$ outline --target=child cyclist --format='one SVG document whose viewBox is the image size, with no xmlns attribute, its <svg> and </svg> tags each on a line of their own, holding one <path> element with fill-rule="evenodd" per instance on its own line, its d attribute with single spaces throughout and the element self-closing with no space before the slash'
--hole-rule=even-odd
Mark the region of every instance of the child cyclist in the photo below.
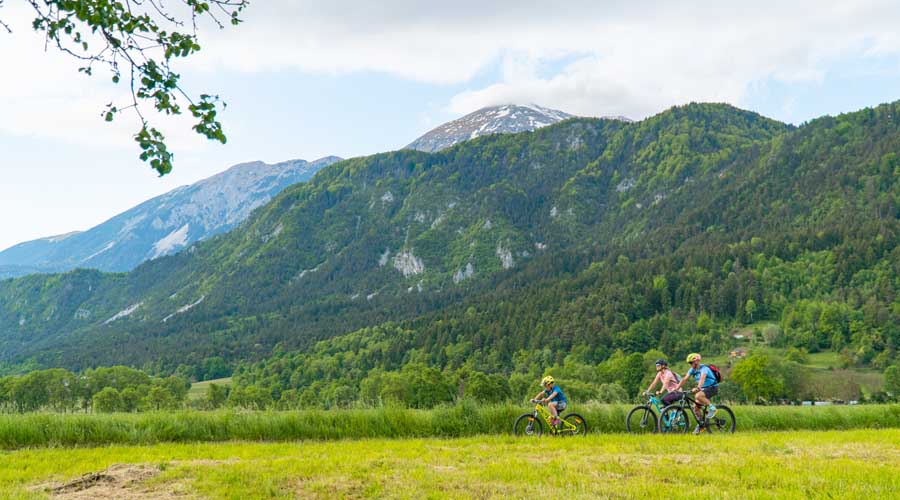
<svg viewBox="0 0 900 500">
<path fill-rule="evenodd" d="M 650 393 L 659 381 L 662 384 L 660 390 L 656 391 L 657 395 L 661 394 L 664 389 L 668 393 L 662 399 L 662 404 L 667 405 L 672 404 L 681 397 L 681 392 L 677 390 L 680 380 L 678 376 L 668 366 L 668 362 L 664 359 L 658 359 L 655 363 L 657 374 L 645 393 Z"/>
<path fill-rule="evenodd" d="M 556 426 L 560 424 L 558 416 L 561 412 L 565 410 L 567 406 L 567 398 L 559 387 L 555 385 L 554 377 L 550 376 L 542 378 L 541 385 L 545 388 L 533 398 L 531 402 L 538 402 L 547 403 L 550 412 L 553 417 L 552 424 Z"/>
</svg>

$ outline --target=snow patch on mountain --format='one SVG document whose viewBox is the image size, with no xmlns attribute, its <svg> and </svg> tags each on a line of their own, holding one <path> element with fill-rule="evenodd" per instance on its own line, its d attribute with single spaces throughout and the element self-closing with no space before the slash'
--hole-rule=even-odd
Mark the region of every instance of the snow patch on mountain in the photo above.
<svg viewBox="0 0 900 500">
<path fill-rule="evenodd" d="M 81 233 L 81 231 L 74 231 L 68 233 L 54 236 L 45 238 L 42 240 L 51 243 L 58 243 L 63 241 L 71 237 Z"/>
<path fill-rule="evenodd" d="M 154 253 L 152 258 L 154 259 L 160 256 L 170 253 L 179 248 L 186 246 L 188 239 L 188 232 L 191 224 L 187 223 L 180 228 L 172 232 L 154 244 L 153 249 Z"/>
<path fill-rule="evenodd" d="M 508 104 L 483 108 L 458 119 L 442 125 L 430 131 L 411 143 L 406 148 L 429 152 L 433 152 L 442 150 L 464 141 L 488 135 L 502 133 L 515 133 L 533 130 L 560 122 L 574 116 L 561 111 L 545 108 L 533 104 L 527 105 L 518 105 Z"/>
<path fill-rule="evenodd" d="M 185 313 L 202 303 L 205 299 L 207 295 L 202 295 L 198 300 L 192 303 L 185 305 L 178 309 L 173 313 L 165 317 L 162 321 L 164 323 L 176 315 Z"/>
<path fill-rule="evenodd" d="M 103 324 L 106 325 L 111 323 L 115 321 L 129 316 L 135 312 L 139 308 L 143 305 L 143 302 L 139 302 L 139 303 L 132 305 L 125 309 L 117 313 L 113 316 L 106 320 Z"/>
<path fill-rule="evenodd" d="M 98 251 L 83 259 L 82 262 L 86 262 L 108 251 L 114 247 L 116 242 L 112 241 L 107 243 L 105 247 Z"/>
</svg>

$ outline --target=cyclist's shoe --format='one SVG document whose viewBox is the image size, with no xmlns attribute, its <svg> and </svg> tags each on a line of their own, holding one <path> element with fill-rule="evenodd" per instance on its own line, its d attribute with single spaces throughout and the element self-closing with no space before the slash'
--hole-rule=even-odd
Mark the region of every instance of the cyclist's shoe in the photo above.
<svg viewBox="0 0 900 500">
<path fill-rule="evenodd" d="M 706 431 L 705 426 L 701 426 L 699 423 L 695 428 L 693 432 L 693 435 L 698 435 Z"/>
<path fill-rule="evenodd" d="M 714 405 L 710 404 L 708 408 L 707 418 L 711 419 L 716 416 L 717 409 Z"/>
<path fill-rule="evenodd" d="M 561 423 L 560 419 L 558 418 L 553 418 L 552 421 L 552 425 L 559 427 Z"/>
</svg>

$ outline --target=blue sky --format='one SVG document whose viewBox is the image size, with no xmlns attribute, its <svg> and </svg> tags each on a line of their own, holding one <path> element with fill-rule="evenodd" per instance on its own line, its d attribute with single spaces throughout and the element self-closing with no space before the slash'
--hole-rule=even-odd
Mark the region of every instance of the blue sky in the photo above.
<svg viewBox="0 0 900 500">
<path fill-rule="evenodd" d="M 149 198 L 248 160 L 280 161 L 295 158 L 313 159 L 330 154 L 349 157 L 400 148 L 434 126 L 486 105 L 530 102 L 585 116 L 622 115 L 639 120 L 677 104 L 693 101 L 726 102 L 792 123 L 900 99 L 900 6 L 891 1 L 825 2 L 643 2 L 639 6 L 597 1 L 573 1 L 561 7 L 528 0 L 431 4 L 409 0 L 308 2 L 271 0 L 252 5 L 239 29 L 201 32 L 202 53 L 181 67 L 188 90 L 219 93 L 230 104 L 222 116 L 230 142 L 224 147 L 195 138 L 187 121 L 163 122 L 176 156 L 175 172 L 161 179 L 139 160 L 130 136 L 136 128 L 127 116 L 110 125 L 99 118 L 104 103 L 123 98 L 123 91 L 103 78 L 77 76 L 74 62 L 52 51 L 44 52 L 41 39 L 28 30 L 29 14 L 13 0 L 0 8 L 0 18 L 13 25 L 13 35 L 0 35 L 0 55 L 8 72 L 0 81 L 0 209 L 6 215 L 0 223 L 0 249 L 33 238 L 86 229 Z"/>
</svg>

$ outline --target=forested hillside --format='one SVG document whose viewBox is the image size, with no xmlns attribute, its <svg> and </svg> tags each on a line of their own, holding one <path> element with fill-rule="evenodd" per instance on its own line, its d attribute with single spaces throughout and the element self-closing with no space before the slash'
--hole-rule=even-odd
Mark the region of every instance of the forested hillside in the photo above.
<svg viewBox="0 0 900 500">
<path fill-rule="evenodd" d="M 900 336 L 898 213 L 900 198 L 900 103 L 831 118 L 827 117 L 793 128 L 726 105 L 699 104 L 677 107 L 638 123 L 577 118 L 530 133 L 480 138 L 434 154 L 404 151 L 345 161 L 324 169 L 309 183 L 288 189 L 237 229 L 174 256 L 147 263 L 129 274 L 110 275 L 81 271 L 55 276 L 35 276 L 0 283 L 0 356 L 9 371 L 34 366 L 83 367 L 124 363 L 164 372 L 220 356 L 231 362 L 272 359 L 242 368 L 237 380 L 339 400 L 371 392 L 391 377 L 444 375 L 463 369 L 485 376 L 517 374 L 524 380 L 554 364 L 589 381 L 626 380 L 629 366 L 653 349 L 676 357 L 693 350 L 716 352 L 729 348 L 728 327 L 765 318 L 781 325 L 764 333 L 767 345 L 839 350 L 850 364 L 884 367 L 892 363 Z"/>
</svg>

